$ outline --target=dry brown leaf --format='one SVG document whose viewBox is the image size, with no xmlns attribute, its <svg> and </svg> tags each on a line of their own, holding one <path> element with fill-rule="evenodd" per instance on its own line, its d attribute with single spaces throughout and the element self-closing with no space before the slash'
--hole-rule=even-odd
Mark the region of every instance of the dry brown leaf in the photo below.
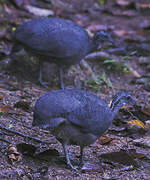
<svg viewBox="0 0 150 180">
<path fill-rule="evenodd" d="M 145 155 L 141 153 L 135 153 L 133 156 L 136 158 L 141 159 L 145 157 Z"/>
<path fill-rule="evenodd" d="M 16 95 L 22 97 L 23 95 L 21 91 L 16 91 Z"/>
<path fill-rule="evenodd" d="M 17 150 L 17 149 L 14 145 L 10 145 L 8 148 L 8 157 L 11 163 L 15 162 L 13 161 L 18 161 L 22 160 L 22 158 L 20 154 Z"/>
<path fill-rule="evenodd" d="M 8 113 L 10 111 L 11 107 L 10 105 L 6 105 L 2 107 L 0 107 L 0 110 L 5 113 Z"/>
<path fill-rule="evenodd" d="M 4 113 L 8 113 L 17 114 L 21 114 L 21 112 L 17 112 L 15 109 L 11 109 L 13 108 L 9 105 L 4 105 L 6 106 L 0 107 L 0 111 L 2 111 Z"/>
<path fill-rule="evenodd" d="M 8 150 L 9 153 L 18 154 L 19 154 L 19 153 L 16 148 L 17 147 L 11 146 L 10 146 Z"/>
<path fill-rule="evenodd" d="M 127 153 L 135 158 L 136 158 L 140 159 L 145 157 L 145 155 L 141 153 L 137 153 L 136 150 L 137 149 L 132 148 L 134 149 L 129 149 L 128 148 Z"/>
<path fill-rule="evenodd" d="M 4 99 L 3 98 L 3 96 L 0 96 L 0 100 Z"/>
<path fill-rule="evenodd" d="M 107 136 L 103 136 L 98 139 L 98 140 L 101 145 L 107 144 L 111 142 L 112 140 L 113 139 Z"/>
<path fill-rule="evenodd" d="M 142 111 L 143 113 L 149 116 L 150 116 L 150 108 L 143 108 Z"/>
<path fill-rule="evenodd" d="M 150 8 L 150 4 L 144 3 L 138 3 L 138 8 Z"/>
<path fill-rule="evenodd" d="M 26 111 L 29 111 L 30 110 L 30 106 L 31 102 L 21 101 L 17 102 L 14 106 L 16 108 L 20 108 Z"/>
</svg>

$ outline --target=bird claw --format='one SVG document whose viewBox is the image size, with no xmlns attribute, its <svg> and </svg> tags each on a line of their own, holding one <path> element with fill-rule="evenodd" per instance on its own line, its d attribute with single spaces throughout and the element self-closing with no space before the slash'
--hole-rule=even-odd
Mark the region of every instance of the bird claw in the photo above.
<svg viewBox="0 0 150 180">
<path fill-rule="evenodd" d="M 79 169 L 79 166 L 73 166 L 71 162 L 68 162 L 67 165 L 72 169 L 76 171 L 80 170 Z"/>
<path fill-rule="evenodd" d="M 42 82 L 44 81 L 41 82 L 40 80 L 40 85 L 44 87 L 44 88 L 48 88 L 49 83 L 47 82 Z"/>
<path fill-rule="evenodd" d="M 79 164 L 79 167 L 83 167 L 84 166 L 84 162 L 81 161 Z"/>
<path fill-rule="evenodd" d="M 79 167 L 77 166 L 69 165 L 70 168 L 76 171 L 80 170 L 79 169 Z"/>
</svg>

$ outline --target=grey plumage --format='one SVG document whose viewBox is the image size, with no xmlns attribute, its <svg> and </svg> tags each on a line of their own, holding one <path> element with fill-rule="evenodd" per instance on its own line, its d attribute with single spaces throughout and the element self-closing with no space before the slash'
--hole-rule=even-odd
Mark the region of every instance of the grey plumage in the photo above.
<svg viewBox="0 0 150 180">
<path fill-rule="evenodd" d="M 68 89 L 64 90 L 56 90 L 45 94 L 38 99 L 35 105 L 34 113 L 33 126 L 39 126 L 40 128 L 44 128 L 49 129 L 54 136 L 61 142 L 64 148 L 65 153 L 68 165 L 72 168 L 74 168 L 70 161 L 69 156 L 67 152 L 67 145 L 72 144 L 78 144 L 81 148 L 81 162 L 82 160 L 83 148 L 93 143 L 108 129 L 111 124 L 114 117 L 117 112 L 123 105 L 128 104 L 134 104 L 134 101 L 130 94 L 126 92 L 121 92 L 116 95 L 113 99 L 111 106 L 113 109 L 109 108 L 105 102 L 101 99 L 95 95 L 86 91 L 73 89 Z"/>
<path fill-rule="evenodd" d="M 14 49 L 18 49 L 16 47 L 22 45 L 28 51 L 34 55 L 38 56 L 40 60 L 40 65 L 41 67 L 39 80 L 43 85 L 42 78 L 42 66 L 44 61 L 56 63 L 60 69 L 60 74 L 61 88 L 64 89 L 64 86 L 62 78 L 62 69 L 64 65 L 68 66 L 79 63 L 87 54 L 97 49 L 98 45 L 103 41 L 109 41 L 114 42 L 108 33 L 101 31 L 96 32 L 93 38 L 90 38 L 87 32 L 83 28 L 72 21 L 58 18 L 49 18 L 43 17 L 45 18 L 40 18 L 31 20 L 23 23 L 17 27 L 13 34 L 13 36 L 15 43 Z"/>
</svg>

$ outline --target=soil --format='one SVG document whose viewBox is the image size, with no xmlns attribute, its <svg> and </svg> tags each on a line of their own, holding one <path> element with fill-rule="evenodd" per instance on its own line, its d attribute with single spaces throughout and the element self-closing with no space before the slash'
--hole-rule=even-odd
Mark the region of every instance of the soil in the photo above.
<svg viewBox="0 0 150 180">
<path fill-rule="evenodd" d="M 37 84 L 38 68 L 33 57 L 29 57 L 28 54 L 16 56 L 15 64 L 11 63 L 11 57 L 7 56 L 10 53 L 13 42 L 10 35 L 10 30 L 17 23 L 36 16 L 24 10 L 25 1 L 22 1 L 22 6 L 18 6 L 18 0 L 11 3 L 0 2 L 1 9 L 4 8 L 0 16 L 2 27 L 0 30 L 0 93 L 0 154 L 0 179 L 8 179 L 13 180 L 22 179 L 26 180 L 31 179 L 43 179 L 47 180 L 56 179 L 75 179 L 80 180 L 93 179 L 146 180 L 150 179 L 150 139 L 149 134 L 150 128 L 148 125 L 150 118 L 150 50 L 149 46 L 150 42 L 150 21 L 149 14 L 150 3 L 147 1 L 126 1 L 122 0 L 106 1 L 81 1 L 78 3 L 75 1 L 62 1 L 64 4 L 57 0 L 57 3 L 49 7 L 54 13 L 57 16 L 73 20 L 85 28 L 92 33 L 100 29 L 109 30 L 119 47 L 126 48 L 127 53 L 108 44 L 104 44 L 101 49 L 96 52 L 103 52 L 110 58 L 93 58 L 86 61 L 91 68 L 93 73 L 98 77 L 99 81 L 95 82 L 87 71 L 82 66 L 76 65 L 65 71 L 64 83 L 67 88 L 80 88 L 91 92 L 102 98 L 108 103 L 116 92 L 123 90 L 129 91 L 137 101 L 137 108 L 121 109 L 115 118 L 113 124 L 103 137 L 90 146 L 84 149 L 84 155 L 85 165 L 77 171 L 68 168 L 64 155 L 62 145 L 48 131 L 40 129 L 37 127 L 32 127 L 33 111 L 36 100 L 44 93 L 55 89 L 59 89 L 59 83 L 57 72 L 57 66 L 53 65 L 45 64 L 45 80 L 49 81 L 50 85 L 48 89 L 44 88 Z M 69 151 L 73 164 L 78 165 L 79 163 L 80 151 L 78 146 L 69 146 Z M 47 1 L 27 1 L 30 5 L 45 8 Z M 137 125 L 129 124 L 128 121 L 135 119 L 142 123 L 144 127 Z M 135 140 L 141 139 L 142 143 L 136 143 Z M 34 138 L 38 138 L 42 142 L 37 142 Z M 19 135 L 15 132 L 21 132 L 24 136 Z M 6 32 L 1 30 L 6 28 Z M 27 136 L 34 137 L 29 139 Z M 4 55 L 8 57 L 1 58 Z M 12 19 L 9 21 L 12 14 Z"/>
</svg>

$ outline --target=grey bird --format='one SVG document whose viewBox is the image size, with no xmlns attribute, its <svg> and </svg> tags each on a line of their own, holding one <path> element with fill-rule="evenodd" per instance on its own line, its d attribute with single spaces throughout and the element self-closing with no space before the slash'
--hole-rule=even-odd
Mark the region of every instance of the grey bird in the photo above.
<svg viewBox="0 0 150 180">
<path fill-rule="evenodd" d="M 18 50 L 23 47 L 30 53 L 35 56 L 40 60 L 39 67 L 40 71 L 39 76 L 39 81 L 41 85 L 46 86 L 47 83 L 43 82 L 42 78 L 43 64 L 46 61 L 50 63 L 54 63 L 58 65 L 59 69 L 60 77 L 60 85 L 62 89 L 64 89 L 63 76 L 63 67 L 68 66 L 79 63 L 86 55 L 96 50 L 102 41 L 109 41 L 114 44 L 115 44 L 109 33 L 102 30 L 96 32 L 92 39 L 88 34 L 87 31 L 77 24 L 69 20 L 51 17 L 51 18 L 44 17 L 42 18 L 33 19 L 23 23 L 17 27 L 12 36 L 14 40 L 14 45 L 12 49 L 12 53 Z"/>
<path fill-rule="evenodd" d="M 110 107 L 101 99 L 95 95 L 86 91 L 82 90 L 72 89 L 68 89 L 64 90 L 57 90 L 49 92 L 41 96 L 37 101 L 35 105 L 34 112 L 34 116 L 32 126 L 38 126 L 41 128 L 48 129 L 56 138 L 62 144 L 67 162 L 67 163 L 72 169 L 76 169 L 76 167 L 72 165 L 68 153 L 67 146 L 71 144 L 75 144 L 80 146 L 81 156 L 80 160 L 83 165 L 83 148 L 93 143 L 104 134 L 104 132 L 108 129 L 112 122 L 118 110 L 125 105 L 130 104 L 135 104 L 133 97 L 127 92 L 122 91 L 116 94 L 112 100 Z"/>
</svg>

